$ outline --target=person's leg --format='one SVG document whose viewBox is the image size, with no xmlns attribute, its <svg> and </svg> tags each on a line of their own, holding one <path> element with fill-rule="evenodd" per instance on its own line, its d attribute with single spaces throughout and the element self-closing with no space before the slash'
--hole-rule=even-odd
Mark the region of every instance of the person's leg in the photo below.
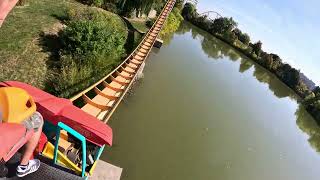
<svg viewBox="0 0 320 180">
<path fill-rule="evenodd" d="M 1 27 L 3 23 L 6 16 L 5 11 L 5 10 L 8 5 L 8 0 L 0 0 L 0 27 Z"/>
<path fill-rule="evenodd" d="M 38 144 L 42 130 L 42 127 L 40 127 L 36 133 L 35 131 L 35 133 L 27 143 L 25 146 L 25 150 L 21 160 L 21 165 L 27 165 L 34 151 Z"/>
<path fill-rule="evenodd" d="M 14 7 L 18 1 L 19 0 L 0 0 L 0 28 L 3 23 L 6 17 L 9 13 Z"/>
<path fill-rule="evenodd" d="M 40 162 L 38 159 L 34 159 L 30 160 L 31 157 L 38 144 L 42 132 L 43 120 L 43 119 L 40 113 L 36 112 L 31 116 L 28 120 L 24 121 L 24 125 L 29 129 L 33 129 L 36 131 L 35 132 L 28 142 L 27 142 L 25 146 L 25 150 L 22 156 L 22 158 L 20 164 L 17 168 L 17 175 L 18 177 L 22 177 L 34 172 L 38 170 L 40 166 Z"/>
</svg>

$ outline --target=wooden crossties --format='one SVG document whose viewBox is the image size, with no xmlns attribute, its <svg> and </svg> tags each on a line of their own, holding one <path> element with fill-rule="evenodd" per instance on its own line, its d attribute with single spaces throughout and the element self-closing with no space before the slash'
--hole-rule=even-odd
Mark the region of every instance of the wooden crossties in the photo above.
<svg viewBox="0 0 320 180">
<path fill-rule="evenodd" d="M 136 78 L 138 72 L 141 65 L 145 61 L 149 54 L 163 25 L 174 6 L 176 0 L 169 0 L 158 17 L 154 24 L 150 29 L 141 42 L 133 52 L 114 70 L 110 74 L 103 78 L 99 81 L 77 95 L 69 100 L 74 102 L 82 99 L 84 105 L 80 107 L 81 109 L 89 114 L 98 118 L 106 123 L 109 119 L 113 113 Z"/>
</svg>

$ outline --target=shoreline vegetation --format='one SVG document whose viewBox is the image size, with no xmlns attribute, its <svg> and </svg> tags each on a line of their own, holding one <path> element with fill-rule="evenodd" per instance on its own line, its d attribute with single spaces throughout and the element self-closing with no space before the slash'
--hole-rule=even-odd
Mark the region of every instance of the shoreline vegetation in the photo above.
<svg viewBox="0 0 320 180">
<path fill-rule="evenodd" d="M 225 42 L 233 47 L 254 61 L 274 74 L 280 80 L 293 90 L 297 95 L 303 99 L 302 103 L 306 109 L 314 118 L 319 125 L 320 123 L 320 87 L 317 86 L 302 73 L 298 70 L 292 67 L 288 64 L 283 62 L 281 58 L 276 54 L 266 52 L 262 50 L 262 42 L 260 41 L 252 43 L 248 34 L 241 31 L 237 26 L 237 22 L 235 22 L 233 18 L 222 17 L 212 20 L 206 15 L 200 15 L 197 11 L 196 6 L 192 3 L 188 2 L 185 3 L 181 13 L 185 20 L 190 22 L 200 28 L 206 31 L 217 38 Z"/>
<path fill-rule="evenodd" d="M 70 0 L 55 2 L 48 0 L 39 1 L 37 0 L 24 0 L 22 5 L 13 9 L 0 31 L 0 67 L 3 71 L 0 75 L 0 81 L 12 80 L 25 82 L 57 96 L 67 98 L 86 88 L 100 79 L 113 70 L 131 51 L 138 44 L 142 37 L 132 26 L 146 30 L 150 12 L 152 14 L 152 18 L 156 18 L 167 0 L 139 0 L 135 1 L 123 0 Z M 123 19 L 129 19 L 133 25 L 129 25 Z M 138 20 L 137 23 L 132 20 Z"/>
<path fill-rule="evenodd" d="M 118 0 L 111 1 L 107 0 L 83 0 L 80 2 L 90 6 L 83 9 L 70 9 L 67 14 L 66 18 L 66 28 L 59 32 L 59 37 L 62 47 L 59 53 L 60 65 L 62 66 L 57 76 L 51 78 L 53 81 L 51 86 L 55 88 L 52 93 L 64 97 L 69 97 L 84 89 L 100 79 L 110 72 L 121 63 L 124 58 L 138 45 L 142 37 L 131 28 L 135 25 L 138 26 L 143 26 L 143 24 L 134 24 L 132 20 L 137 19 L 143 20 L 148 18 L 151 11 L 156 10 L 157 16 L 167 0 L 140 0 L 136 1 Z M 179 19 L 175 31 L 179 26 L 182 19 L 181 10 L 174 10 L 174 12 L 170 19 Z M 171 24 L 166 24 L 164 29 L 168 29 L 172 32 Z M 112 14 L 116 16 L 112 18 L 107 14 Z M 129 20 L 130 24 L 127 23 Z M 125 28 L 122 27 L 124 24 Z"/>
</svg>

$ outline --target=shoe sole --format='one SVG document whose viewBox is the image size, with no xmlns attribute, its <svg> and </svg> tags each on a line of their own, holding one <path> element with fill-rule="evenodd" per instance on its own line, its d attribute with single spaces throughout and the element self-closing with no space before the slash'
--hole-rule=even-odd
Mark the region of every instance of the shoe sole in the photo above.
<svg viewBox="0 0 320 180">
<path fill-rule="evenodd" d="M 40 165 L 38 168 L 32 171 L 29 171 L 28 173 L 21 175 L 16 174 L 19 178 L 23 177 L 35 172 L 39 169 Z"/>
</svg>

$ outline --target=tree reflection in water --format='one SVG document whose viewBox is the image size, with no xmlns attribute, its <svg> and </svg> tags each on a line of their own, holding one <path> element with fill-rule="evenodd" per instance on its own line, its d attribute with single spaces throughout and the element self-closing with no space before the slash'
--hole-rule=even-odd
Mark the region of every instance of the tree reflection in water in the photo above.
<svg viewBox="0 0 320 180">
<path fill-rule="evenodd" d="M 296 122 L 299 128 L 304 132 L 309 135 L 309 139 L 308 140 L 311 146 L 318 152 L 320 152 L 320 128 L 312 117 L 305 109 L 302 105 L 299 105 L 299 106 L 295 114 L 297 119 Z"/>
<path fill-rule="evenodd" d="M 230 60 L 234 62 L 240 60 L 239 71 L 240 73 L 244 73 L 248 71 L 253 67 L 253 76 L 260 82 L 268 85 L 268 87 L 273 93 L 276 97 L 281 98 L 285 98 L 287 97 L 293 100 L 299 101 L 299 97 L 289 88 L 283 83 L 274 75 L 259 65 L 249 59 L 225 43 L 202 30 L 196 27 L 189 23 L 183 22 L 180 27 L 176 34 L 183 34 L 191 32 L 193 39 L 197 39 L 201 40 L 202 49 L 206 54 L 210 58 L 214 60 Z M 320 128 L 310 114 L 306 111 L 302 105 L 299 105 L 295 113 L 296 117 L 296 123 L 299 128 L 304 132 L 309 135 L 309 144 L 318 152 L 320 152 Z M 173 35 L 171 34 L 167 41 L 168 43 L 172 39 Z"/>
</svg>

